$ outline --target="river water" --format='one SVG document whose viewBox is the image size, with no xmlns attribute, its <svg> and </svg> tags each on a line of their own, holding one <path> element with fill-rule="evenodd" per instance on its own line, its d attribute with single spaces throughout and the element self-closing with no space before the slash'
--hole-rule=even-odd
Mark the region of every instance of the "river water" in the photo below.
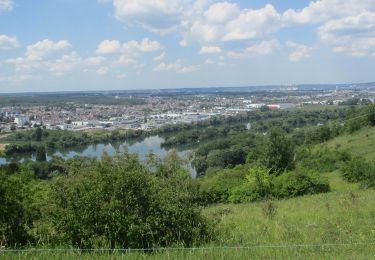
<svg viewBox="0 0 375 260">
<path fill-rule="evenodd" d="M 158 136 L 152 136 L 146 138 L 142 140 L 132 141 L 127 141 L 120 143 L 114 143 L 89 145 L 85 147 L 60 150 L 47 154 L 47 160 L 51 159 L 53 155 L 59 156 L 65 159 L 73 158 L 75 156 L 84 156 L 97 158 L 101 158 L 105 151 L 111 156 L 113 156 L 124 151 L 127 148 L 130 153 L 137 153 L 140 159 L 144 160 L 147 154 L 151 152 L 155 154 L 161 158 L 165 158 L 169 151 L 161 146 L 164 139 Z M 35 160 L 35 154 L 29 153 L 7 158 L 0 158 L 0 165 L 5 164 L 11 162 L 22 162 L 26 160 Z M 188 159 L 190 153 L 190 149 L 182 147 L 175 148 L 181 158 Z M 191 164 L 188 164 L 187 167 L 194 178 L 196 176 L 196 172 L 191 166 Z"/>
</svg>

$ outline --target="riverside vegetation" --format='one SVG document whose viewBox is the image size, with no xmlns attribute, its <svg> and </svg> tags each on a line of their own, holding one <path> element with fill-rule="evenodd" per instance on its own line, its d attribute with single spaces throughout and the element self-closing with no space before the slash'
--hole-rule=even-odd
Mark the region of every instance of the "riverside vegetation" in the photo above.
<svg viewBox="0 0 375 260">
<path fill-rule="evenodd" d="M 126 152 L 113 158 L 103 153 L 102 159 L 76 157 L 65 161 L 57 157 L 46 163 L 43 157 L 39 162 L 13 163 L 0 167 L 0 184 L 0 246 L 5 249 L 19 248 L 70 248 L 89 249 L 150 248 L 171 247 L 180 249 L 129 253 L 116 251 L 89 252 L 80 250 L 67 252 L 0 252 L 3 257 L 33 258 L 74 257 L 84 258 L 101 257 L 121 257 L 126 253 L 128 257 L 157 259 L 174 258 L 280 258 L 306 257 L 311 258 L 341 257 L 346 258 L 369 258 L 375 254 L 375 232 L 372 228 L 375 223 L 374 189 L 375 183 L 374 147 L 375 137 L 375 115 L 374 106 L 370 106 L 332 112 L 332 118 L 326 118 L 322 126 L 312 126 L 320 122 L 297 125 L 291 117 L 277 118 L 269 115 L 287 112 L 265 112 L 258 115 L 271 119 L 255 122 L 251 131 L 241 130 L 220 136 L 217 140 L 202 143 L 195 151 L 193 163 L 201 177 L 194 179 L 190 178 L 182 160 L 173 151 L 163 161 L 151 153 L 145 161 L 140 161 L 137 156 Z M 308 118 L 310 111 L 302 111 L 300 115 Z M 181 250 L 190 247 L 203 248 L 200 250 Z"/>
</svg>

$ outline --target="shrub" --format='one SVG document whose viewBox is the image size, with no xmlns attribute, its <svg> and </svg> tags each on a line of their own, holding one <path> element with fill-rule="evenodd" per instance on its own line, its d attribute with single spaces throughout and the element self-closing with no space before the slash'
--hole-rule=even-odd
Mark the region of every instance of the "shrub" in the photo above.
<svg viewBox="0 0 375 260">
<path fill-rule="evenodd" d="M 229 201 L 233 203 L 249 202 L 254 201 L 260 200 L 271 196 L 272 185 L 271 181 L 270 170 L 266 168 L 262 167 L 255 167 L 250 169 L 248 175 L 246 175 L 245 180 L 242 185 L 235 187 L 231 189 L 230 194 Z"/>
<path fill-rule="evenodd" d="M 62 239 L 65 243 L 75 247 L 86 248 L 100 247 L 143 248 L 178 245 L 187 246 L 196 244 L 209 237 L 209 226 L 206 220 L 192 202 L 191 195 L 183 186 L 177 186 L 179 181 L 167 181 L 163 178 L 152 174 L 141 164 L 136 156 L 126 154 L 121 157 L 94 163 L 90 167 L 81 168 L 65 176 L 56 177 L 53 181 L 51 196 L 51 203 L 55 208 L 51 217 Z"/>
<path fill-rule="evenodd" d="M 9 176 L 1 170 L 0 173 L 0 247 L 3 246 L 13 247 L 27 244 L 30 238 L 27 232 L 28 227 L 31 221 L 28 211 L 25 207 L 24 202 L 24 194 L 23 190 L 25 185 L 24 184 L 19 176 L 13 175 Z"/>
<path fill-rule="evenodd" d="M 273 193 L 275 197 L 280 198 L 286 198 L 299 196 L 311 194 L 324 193 L 330 191 L 330 187 L 327 179 L 321 177 L 318 173 L 304 169 L 299 169 L 297 170 L 283 173 L 283 174 L 273 179 Z"/>
<path fill-rule="evenodd" d="M 346 162 L 341 169 L 341 173 L 344 179 L 348 181 L 349 182 L 359 182 L 365 187 L 375 187 L 375 165 L 372 163 L 368 162 L 364 159 L 359 157 L 356 157 L 351 160 Z"/>
<path fill-rule="evenodd" d="M 199 191 L 202 203 L 206 204 L 217 203 L 223 203 L 228 202 L 228 197 L 229 199 L 231 189 L 238 186 L 242 184 L 245 177 L 246 171 L 246 166 L 238 166 L 233 169 L 227 169 L 216 172 L 211 175 L 207 175 L 202 178 L 198 180 L 200 184 Z"/>
</svg>

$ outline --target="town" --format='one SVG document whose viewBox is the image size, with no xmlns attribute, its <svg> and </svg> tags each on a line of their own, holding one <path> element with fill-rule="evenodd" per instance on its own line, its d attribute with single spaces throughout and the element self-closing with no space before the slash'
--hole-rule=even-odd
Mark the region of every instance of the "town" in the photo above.
<svg viewBox="0 0 375 260">
<path fill-rule="evenodd" d="M 3 104 L 0 108 L 0 132 L 9 132 L 37 127 L 41 127 L 52 130 L 57 129 L 75 131 L 82 131 L 92 129 L 135 129 L 146 130 L 159 128 L 167 124 L 190 123 L 205 120 L 216 115 L 228 116 L 256 110 L 273 110 L 284 109 L 301 106 L 316 105 L 326 106 L 333 105 L 354 105 L 374 102 L 375 94 L 375 85 L 367 84 L 366 87 L 351 86 L 341 87 L 333 87 L 318 89 L 314 88 L 282 87 L 247 92 L 240 90 L 228 92 L 224 90 L 216 93 L 200 91 L 193 93 L 156 94 L 146 92 L 136 96 L 122 95 L 111 95 L 105 96 L 110 100 L 103 104 L 98 103 L 94 104 L 70 101 L 69 93 L 63 96 L 67 101 L 49 104 L 30 104 L 26 102 L 19 104 Z M 117 101 L 127 98 L 141 100 L 131 105 L 120 105 Z"/>
</svg>

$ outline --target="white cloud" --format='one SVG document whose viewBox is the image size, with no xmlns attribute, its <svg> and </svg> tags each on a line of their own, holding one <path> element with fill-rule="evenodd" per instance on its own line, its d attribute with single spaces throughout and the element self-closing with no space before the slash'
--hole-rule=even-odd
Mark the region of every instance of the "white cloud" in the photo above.
<svg viewBox="0 0 375 260">
<path fill-rule="evenodd" d="M 121 45 L 119 41 L 115 40 L 103 40 L 98 46 L 96 52 L 98 54 L 112 54 L 120 52 L 121 48 Z"/>
<path fill-rule="evenodd" d="M 152 52 L 160 50 L 162 48 L 161 44 L 157 41 L 153 41 L 147 38 L 144 38 L 143 40 L 139 42 L 134 40 L 126 42 L 122 45 L 122 48 L 123 52 L 128 52 L 136 51 L 145 52 Z"/>
<path fill-rule="evenodd" d="M 116 64 L 121 65 L 130 66 L 128 65 L 133 65 L 137 64 L 137 60 L 133 58 L 126 54 L 122 54 L 124 55 L 119 56 L 117 60 L 116 59 Z"/>
<path fill-rule="evenodd" d="M 13 10 L 14 4 L 13 0 L 0 0 L 0 12 L 5 11 L 9 11 Z"/>
<path fill-rule="evenodd" d="M 103 67 L 105 66 L 101 67 L 97 70 L 96 69 L 96 74 L 100 76 L 106 75 L 108 73 L 109 69 L 108 67 Z"/>
<path fill-rule="evenodd" d="M 160 61 L 164 59 L 166 55 L 166 54 L 167 53 L 163 52 L 159 55 L 154 57 L 153 60 L 156 61 Z"/>
<path fill-rule="evenodd" d="M 73 52 L 67 55 L 64 55 L 60 58 L 50 63 L 48 67 L 50 72 L 58 76 L 62 76 L 69 72 L 71 72 L 82 64 L 82 60 L 80 56 L 75 52 Z"/>
<path fill-rule="evenodd" d="M 202 48 L 201 48 L 199 53 L 202 54 L 214 54 L 221 53 L 222 51 L 222 49 L 218 46 L 202 46 Z"/>
<path fill-rule="evenodd" d="M 160 42 L 151 40 L 145 37 L 142 41 L 138 41 L 132 40 L 121 44 L 119 41 L 115 40 L 105 40 L 101 42 L 98 46 L 96 50 L 96 53 L 101 55 L 108 54 L 125 53 L 130 54 L 134 54 L 136 57 L 138 52 L 152 52 L 160 50 L 163 48 Z"/>
<path fill-rule="evenodd" d="M 287 41 L 286 44 L 287 47 L 293 49 L 291 53 L 290 53 L 288 57 L 291 62 L 298 62 L 304 59 L 311 57 L 311 54 L 310 54 L 313 49 L 314 48 L 305 45 L 296 43 L 292 41 Z"/>
<path fill-rule="evenodd" d="M 5 35 L 0 35 L 0 51 L 2 48 L 2 50 L 18 48 L 20 45 L 16 37 L 13 37 Z"/>
<path fill-rule="evenodd" d="M 272 54 L 274 50 L 278 48 L 280 45 L 278 41 L 276 40 L 269 40 L 267 41 L 263 41 L 257 44 L 252 45 L 248 47 L 242 51 L 229 51 L 227 54 L 228 57 L 233 58 L 243 58 L 251 56 L 263 56 Z"/>
<path fill-rule="evenodd" d="M 220 2 L 212 5 L 209 8 L 204 14 L 205 18 L 210 22 L 215 23 L 224 23 L 237 18 L 241 11 L 238 5 L 234 3 L 224 2 Z"/>
<path fill-rule="evenodd" d="M 42 67 L 42 62 L 38 61 L 30 60 L 26 58 L 22 57 L 17 57 L 19 58 L 13 58 L 5 60 L 5 64 L 9 64 L 15 66 L 16 73 L 17 72 L 28 73 L 34 70 L 38 69 Z"/>
<path fill-rule="evenodd" d="M 201 67 L 198 65 L 194 65 L 186 66 L 182 65 L 182 61 L 179 59 L 174 63 L 169 63 L 171 64 L 164 63 L 164 62 L 157 65 L 154 69 L 154 71 L 171 71 L 181 73 L 188 73 L 197 71 Z"/>
<path fill-rule="evenodd" d="M 84 61 L 87 66 L 96 66 L 101 64 L 106 61 L 106 58 L 105 58 L 101 56 L 97 56 L 93 57 L 89 57 L 84 60 L 86 61 Z"/>
<path fill-rule="evenodd" d="M 28 46 L 25 54 L 28 60 L 41 60 L 53 53 L 65 50 L 72 48 L 72 46 L 68 41 L 64 40 L 62 40 L 55 42 L 48 39 L 44 39 L 44 40 L 38 42 L 34 44 Z"/>
<path fill-rule="evenodd" d="M 331 46 L 333 51 L 337 53 L 342 53 L 351 56 L 358 56 L 375 55 L 375 12 L 369 12 L 365 11 L 357 15 L 329 21 L 319 28 L 319 37 L 322 42 Z"/>
<path fill-rule="evenodd" d="M 375 11 L 375 5 L 374 0 L 319 0 L 315 1 L 311 1 L 309 5 L 301 10 L 290 9 L 284 12 L 283 17 L 284 23 L 288 24 L 293 23 L 298 24 L 319 23 L 328 21 L 334 19 L 342 18 L 348 16 L 356 15 L 366 10 L 369 11 Z"/>
<path fill-rule="evenodd" d="M 113 0 L 113 4 L 115 9 L 115 17 L 119 20 L 129 24 L 130 23 L 139 24 L 152 31 L 156 31 L 161 33 L 173 30 L 180 22 L 183 14 L 193 2 L 193 0 Z"/>
<path fill-rule="evenodd" d="M 187 30 L 183 34 L 186 41 L 195 41 L 207 43 L 231 41 L 237 41 L 261 38 L 280 29 L 281 16 L 272 5 L 269 4 L 259 9 L 240 9 L 238 5 L 225 2 L 211 5 L 202 17 L 196 17 L 185 29 Z"/>
</svg>

